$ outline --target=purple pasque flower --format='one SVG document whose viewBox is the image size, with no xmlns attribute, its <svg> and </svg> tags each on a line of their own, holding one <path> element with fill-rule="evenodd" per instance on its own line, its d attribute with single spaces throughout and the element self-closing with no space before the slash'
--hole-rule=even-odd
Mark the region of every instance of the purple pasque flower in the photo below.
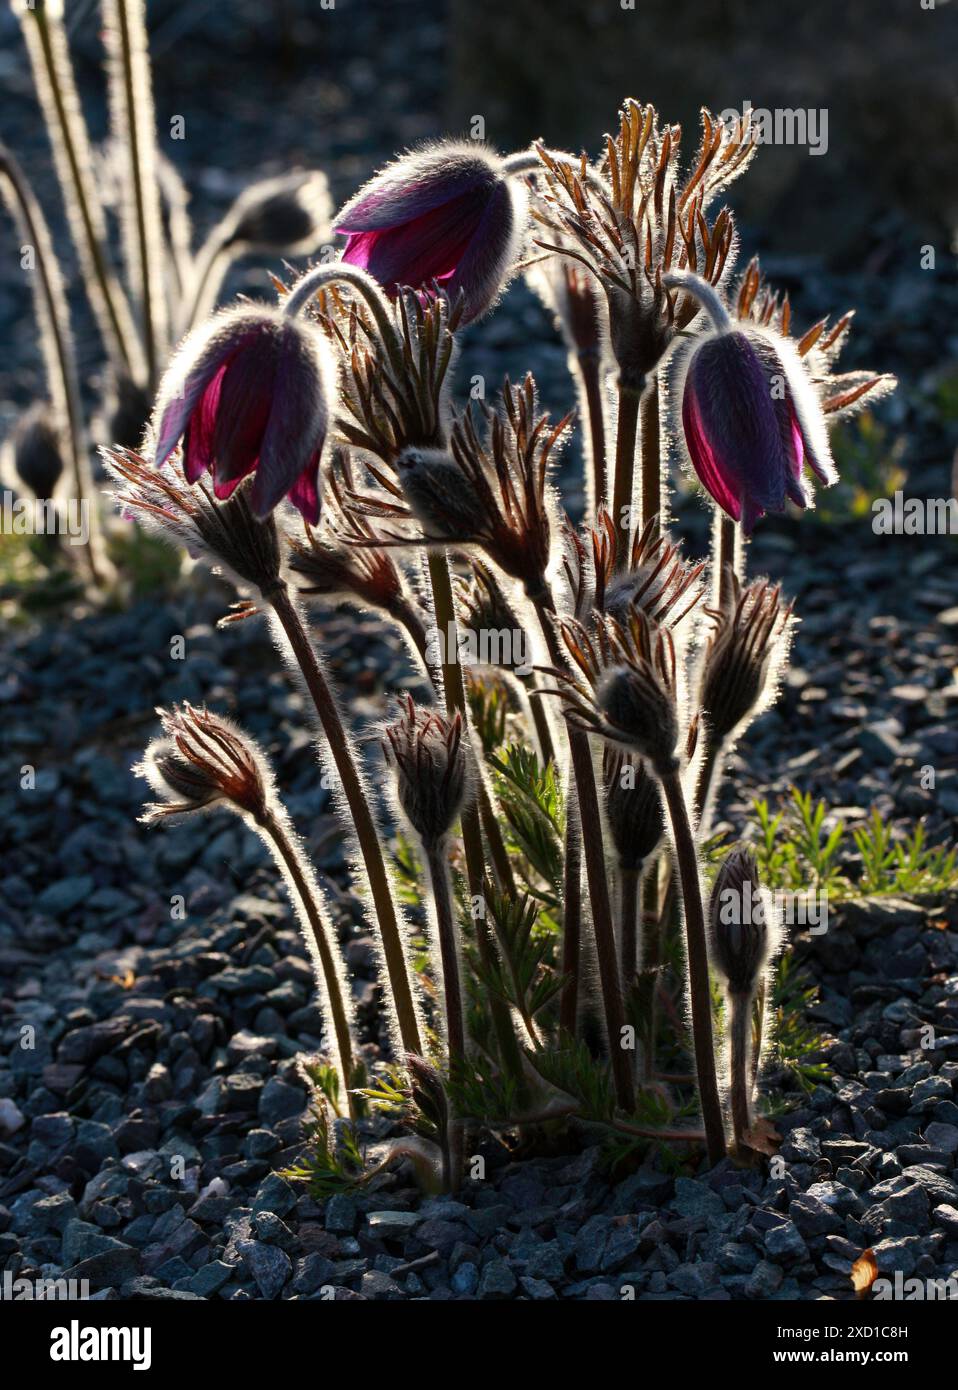
<svg viewBox="0 0 958 1390">
<path fill-rule="evenodd" d="M 473 142 L 437 142 L 409 153 L 385 166 L 344 206 L 332 228 L 348 237 L 341 260 L 365 270 L 391 294 L 401 286 L 428 293 L 434 282 L 451 297 L 463 294 L 465 323 L 478 318 L 492 306 L 516 260 L 526 220 L 527 195 L 522 181 L 508 176 L 494 152 Z"/>
<path fill-rule="evenodd" d="M 804 363 L 793 344 L 770 328 L 733 323 L 713 288 L 688 273 L 665 276 L 665 282 L 683 288 L 700 300 L 714 323 L 711 331 L 696 338 L 684 358 L 684 379 L 681 392 L 683 430 L 690 463 L 703 486 L 722 509 L 750 535 L 757 520 L 767 512 L 783 513 L 787 499 L 802 509 L 814 506 L 812 491 L 803 472 L 806 464 L 825 486 L 838 481 L 821 403 Z"/>
<path fill-rule="evenodd" d="M 187 336 L 162 378 L 153 417 L 155 465 L 162 466 L 182 439 L 185 477 L 193 484 L 206 472 L 211 473 L 216 498 L 226 500 L 245 477 L 255 474 L 249 496 L 250 509 L 261 521 L 287 496 L 312 526 L 320 517 L 320 462 L 327 432 L 335 372 L 326 339 L 314 323 L 285 315 L 273 307 L 243 304 L 221 312 Z"/>
</svg>

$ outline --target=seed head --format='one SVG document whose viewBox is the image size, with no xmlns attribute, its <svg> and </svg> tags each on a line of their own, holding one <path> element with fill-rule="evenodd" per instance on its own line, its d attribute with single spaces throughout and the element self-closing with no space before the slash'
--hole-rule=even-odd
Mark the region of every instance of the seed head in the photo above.
<svg viewBox="0 0 958 1390">
<path fill-rule="evenodd" d="M 224 804 L 262 824 L 266 817 L 271 793 L 271 778 L 264 759 L 256 744 L 226 718 L 186 703 L 158 711 L 165 735 L 149 744 L 142 763 L 135 769 L 163 800 L 147 805 L 142 819 L 148 824 Z"/>
<path fill-rule="evenodd" d="M 457 713 L 451 721 L 434 710 L 420 708 L 408 697 L 397 720 L 386 727 L 383 745 L 387 760 L 396 771 L 398 801 L 412 828 L 427 846 L 437 845 L 449 832 L 466 797 L 468 774 L 461 716 Z"/>
</svg>

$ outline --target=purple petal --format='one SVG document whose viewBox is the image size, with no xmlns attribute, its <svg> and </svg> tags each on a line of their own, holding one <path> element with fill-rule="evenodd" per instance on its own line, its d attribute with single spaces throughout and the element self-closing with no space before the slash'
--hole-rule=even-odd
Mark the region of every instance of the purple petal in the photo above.
<svg viewBox="0 0 958 1390">
<path fill-rule="evenodd" d="M 480 151 L 467 149 L 456 145 L 447 145 L 408 155 L 388 165 L 348 202 L 333 224 L 333 231 L 345 233 L 382 231 L 416 220 L 463 196 L 484 192 L 487 197 L 500 176 L 493 158 Z"/>
<path fill-rule="evenodd" d="M 262 439 L 256 478 L 249 498 L 254 515 L 263 519 L 297 484 L 305 471 L 312 466 L 315 479 L 315 462 L 321 453 L 327 429 L 328 407 L 323 355 L 325 348 L 315 337 L 317 330 L 292 322 L 285 326 L 281 352 L 277 367 L 268 421 Z M 318 519 L 318 492 L 315 505 Z"/>
</svg>

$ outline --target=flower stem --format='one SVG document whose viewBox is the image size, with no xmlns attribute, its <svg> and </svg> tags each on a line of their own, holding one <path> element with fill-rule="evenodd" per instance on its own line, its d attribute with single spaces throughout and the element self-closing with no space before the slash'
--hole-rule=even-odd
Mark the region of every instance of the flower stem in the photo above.
<svg viewBox="0 0 958 1390">
<path fill-rule="evenodd" d="M 602 834 L 602 823 L 595 774 L 588 737 L 582 730 L 569 726 L 568 734 L 579 809 L 586 872 L 591 908 L 604 1013 L 617 1099 L 622 1109 L 632 1111 L 634 1104 L 634 1085 L 631 1066 L 624 1046 L 625 1013 L 616 952 L 615 938 Z M 555 610 L 554 600 L 550 594 L 536 600 L 535 608 L 553 666 L 562 669 L 564 662 L 552 620 Z"/>
<path fill-rule="evenodd" d="M 640 411 L 641 427 L 641 469 L 642 475 L 641 498 L 641 526 L 643 530 L 655 517 L 660 518 L 654 535 L 661 530 L 664 510 L 661 471 L 661 437 L 659 403 L 659 383 L 657 374 L 651 377 L 642 395 Z"/>
<path fill-rule="evenodd" d="M 467 732 L 470 726 L 462 669 L 458 659 L 458 641 L 448 641 L 448 635 L 457 632 L 449 559 L 445 552 L 430 550 L 428 559 L 435 623 L 440 632 L 447 634 L 442 671 L 447 712 L 451 715 L 459 712 Z M 469 801 L 462 811 L 461 820 L 469 895 L 473 902 L 481 903 L 484 897 L 485 865 L 479 809 L 476 801 Z M 493 997 L 490 1001 L 490 1009 L 504 1067 L 515 1077 L 521 1076 L 521 1059 L 509 1009 L 501 999 Z M 488 964 L 493 960 L 494 948 L 485 917 L 480 913 L 474 917 L 477 944 L 481 959 Z M 467 746 L 474 758 L 475 754 L 470 737 Z"/>
<path fill-rule="evenodd" d="M 322 910 L 319 887 L 298 843 L 291 833 L 285 817 L 271 812 L 262 826 L 262 832 L 289 883 L 309 927 L 311 953 L 320 966 L 322 983 L 335 1033 L 340 1070 L 350 1109 L 350 1115 L 354 1115 L 354 1101 L 350 1090 L 354 1069 L 353 1041 L 345 1002 L 342 975 L 330 941 L 331 929 Z"/>
<path fill-rule="evenodd" d="M 398 1025 L 404 1050 L 422 1055 L 419 1020 L 413 995 L 399 915 L 385 862 L 378 832 L 364 787 L 334 698 L 308 635 L 300 612 L 284 583 L 262 596 L 270 605 L 286 637 L 314 704 L 329 747 L 352 818 L 374 905 Z"/>
<path fill-rule="evenodd" d="M 8 204 L 25 243 L 33 248 L 35 256 L 34 300 L 53 413 L 67 449 L 77 501 L 93 512 L 88 543 L 83 549 L 92 580 L 99 584 L 113 568 L 103 551 L 98 525 L 74 347 L 67 299 L 46 221 L 23 171 L 12 155 L 0 144 L 0 195 Z"/>
<path fill-rule="evenodd" d="M 740 581 L 743 576 L 743 565 L 744 559 L 739 526 L 717 506 L 713 513 L 712 542 L 712 599 L 717 608 L 725 608 L 731 601 L 732 588 L 730 576 L 734 574 Z"/>
<path fill-rule="evenodd" d="M 752 1088 L 749 1062 L 751 1023 L 751 995 L 738 993 L 729 995 L 730 1094 L 734 1140 L 737 1148 L 744 1147 L 744 1136 L 751 1126 L 751 1112 L 750 1101 Z"/>
<path fill-rule="evenodd" d="M 424 845 L 424 855 L 434 903 L 442 980 L 442 987 L 450 1075 L 455 1076 L 465 1059 L 465 1026 L 457 934 L 448 865 L 442 844 Z M 451 1115 L 449 1121 L 448 1154 L 444 1169 L 445 1185 L 449 1191 L 457 1191 L 462 1181 L 464 1127 L 457 1115 Z"/>
<path fill-rule="evenodd" d="M 575 1037 L 577 1023 L 581 941 L 582 878 L 581 832 L 579 812 L 574 779 L 570 771 L 566 779 L 566 816 L 563 885 L 563 924 L 561 968 L 564 979 L 560 1000 L 560 1029 Z"/>
<path fill-rule="evenodd" d="M 619 872 L 620 907 L 620 964 L 623 990 L 628 990 L 636 974 L 638 958 L 639 932 L 639 918 L 641 895 L 642 870 L 620 865 Z"/>
<path fill-rule="evenodd" d="M 631 515 L 634 483 L 634 474 L 641 391 L 619 379 L 618 388 L 618 412 L 612 516 L 615 527 L 621 530 L 617 552 L 617 568 L 624 568 L 627 563 L 633 519 Z"/>
<path fill-rule="evenodd" d="M 53 13 L 42 4 L 23 6 L 21 20 L 39 98 L 49 133 L 71 233 L 83 271 L 85 286 L 102 339 L 113 364 L 123 368 L 132 379 L 141 383 L 145 374 L 142 352 L 125 295 L 109 262 L 105 221 L 92 178 L 93 158 L 70 62 L 62 14 Z"/>
<path fill-rule="evenodd" d="M 686 801 L 678 770 L 664 773 L 661 778 L 672 830 L 675 854 L 683 896 L 693 1040 L 700 1103 L 706 1132 L 709 1161 L 714 1165 L 726 1155 L 724 1127 L 715 1066 L 713 1029 L 707 941 L 698 862 Z"/>
<path fill-rule="evenodd" d="M 601 354 L 594 350 L 578 352 L 576 360 L 588 431 L 587 460 L 591 475 L 591 518 L 594 522 L 599 507 L 607 504 L 607 477 L 604 409 Z"/>
</svg>

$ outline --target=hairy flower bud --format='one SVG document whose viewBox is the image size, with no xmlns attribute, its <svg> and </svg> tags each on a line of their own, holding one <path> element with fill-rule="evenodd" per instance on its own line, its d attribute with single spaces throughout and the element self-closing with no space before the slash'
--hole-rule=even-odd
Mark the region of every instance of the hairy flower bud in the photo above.
<svg viewBox="0 0 958 1390">
<path fill-rule="evenodd" d="M 723 862 L 714 883 L 710 903 L 710 927 L 714 964 L 725 980 L 731 995 L 749 995 L 754 991 L 767 961 L 770 949 L 770 935 L 767 911 L 754 856 L 745 849 L 733 849 Z"/>
<path fill-rule="evenodd" d="M 60 435 L 50 410 L 43 402 L 37 402 L 24 413 L 17 423 L 12 440 L 14 468 L 20 479 L 38 499 L 51 499 L 63 470 Z"/>
<path fill-rule="evenodd" d="M 459 713 L 451 721 L 433 710 L 418 708 L 409 696 L 399 719 L 386 727 L 383 746 L 387 759 L 396 770 L 399 805 L 416 833 L 427 846 L 435 845 L 448 834 L 459 812 L 466 795 L 467 775 L 466 755 L 462 740 L 463 726 Z"/>
<path fill-rule="evenodd" d="M 231 211 L 232 230 L 225 241 L 225 245 L 265 254 L 307 255 L 315 250 L 330 232 L 332 209 L 327 178 L 320 170 L 296 172 L 259 181 L 242 191 Z"/>
<path fill-rule="evenodd" d="M 784 656 L 792 607 L 781 605 L 779 588 L 763 580 L 753 582 L 743 592 L 737 579 L 733 576 L 730 602 L 720 610 L 709 612 L 715 624 L 703 658 L 699 694 L 700 706 L 707 716 L 712 744 L 722 743 L 734 733 L 750 715 L 754 716 L 766 706 L 775 686 L 775 673 Z"/>
<path fill-rule="evenodd" d="M 163 800 L 146 806 L 143 821 L 150 823 L 226 804 L 261 824 L 266 816 L 271 792 L 269 775 L 257 746 L 228 719 L 184 702 L 182 706 L 158 710 L 165 736 L 153 741 L 147 748 L 143 762 L 135 769 Z"/>
<path fill-rule="evenodd" d="M 527 194 L 521 181 L 505 175 L 498 157 L 480 144 L 446 141 L 407 154 L 384 167 L 347 203 L 334 222 L 334 230 L 348 236 L 342 259 L 369 272 L 390 294 L 402 287 L 428 292 L 434 282 L 453 299 L 462 294 L 464 323 L 483 315 L 495 302 L 517 258 L 526 218 Z"/>
<path fill-rule="evenodd" d="M 674 763 L 679 731 L 674 697 L 652 673 L 631 665 L 621 665 L 612 668 L 605 673 L 596 691 L 596 702 L 609 728 L 609 736 L 634 748 L 649 759 L 657 771 L 668 770 Z"/>
<path fill-rule="evenodd" d="M 647 771 L 642 761 L 607 747 L 603 761 L 604 797 L 610 835 L 622 868 L 639 871 L 660 844 L 663 831 L 663 809 L 657 782 Z"/>
<path fill-rule="evenodd" d="M 411 448 L 403 451 L 395 463 L 406 500 L 428 539 L 466 542 L 482 534 L 488 518 L 478 495 L 459 466 L 451 457 L 440 450 Z"/>
</svg>

